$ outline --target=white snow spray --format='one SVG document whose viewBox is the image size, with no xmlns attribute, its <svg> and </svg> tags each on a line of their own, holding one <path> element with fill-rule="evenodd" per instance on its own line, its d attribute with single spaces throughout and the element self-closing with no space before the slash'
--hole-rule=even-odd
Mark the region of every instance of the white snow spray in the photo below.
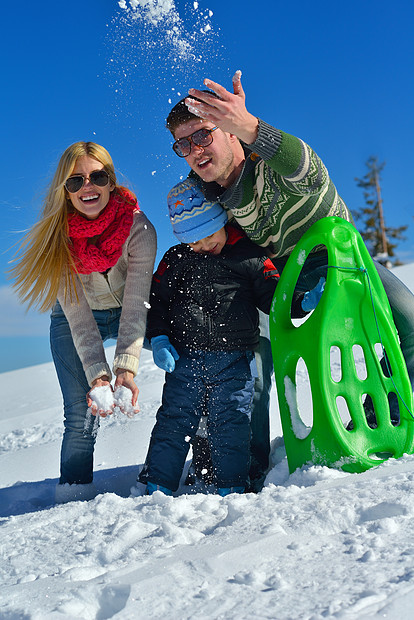
<svg viewBox="0 0 414 620">
<path fill-rule="evenodd" d="M 114 103 L 118 102 L 118 108 L 122 115 L 131 114 L 135 118 L 149 109 L 143 102 L 143 97 L 162 101 L 156 107 L 168 108 L 187 92 L 189 87 L 200 85 L 207 75 L 217 75 L 220 65 L 224 64 L 224 48 L 220 41 L 220 29 L 213 25 L 213 13 L 210 9 L 201 7 L 201 2 L 187 2 L 180 14 L 173 0 L 119 0 L 116 14 L 108 25 L 108 33 L 105 41 L 110 49 L 105 78 L 114 93 Z"/>
<path fill-rule="evenodd" d="M 131 22 L 135 21 L 139 26 L 145 30 L 145 34 L 149 36 L 145 44 L 163 44 L 163 49 L 168 48 L 171 53 L 176 56 L 175 62 L 186 61 L 200 62 L 202 58 L 200 51 L 200 39 L 204 42 L 207 35 L 209 39 L 213 31 L 211 20 L 213 13 L 209 10 L 201 10 L 197 1 L 192 3 L 192 16 L 193 27 L 192 31 L 186 30 L 183 19 L 181 18 L 173 0 L 124 0 L 118 2 L 120 8 L 124 10 Z"/>
</svg>

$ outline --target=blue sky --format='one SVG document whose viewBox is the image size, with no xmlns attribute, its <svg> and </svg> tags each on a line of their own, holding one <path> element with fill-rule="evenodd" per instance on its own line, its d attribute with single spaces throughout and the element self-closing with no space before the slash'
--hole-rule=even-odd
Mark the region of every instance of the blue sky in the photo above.
<svg viewBox="0 0 414 620">
<path fill-rule="evenodd" d="M 386 162 L 381 181 L 386 223 L 390 226 L 409 225 L 406 242 L 400 243 L 397 254 L 404 262 L 414 262 L 414 201 L 411 188 L 414 135 L 414 99 L 412 26 L 414 9 L 411 1 L 334 3 L 330 1 L 289 3 L 272 0 L 255 3 L 245 0 L 175 1 L 181 31 L 178 42 L 190 45 L 190 51 L 180 57 L 177 47 L 168 40 L 166 20 L 151 28 L 143 19 L 132 20 L 116 0 L 23 1 L 2 4 L 2 94 L 0 101 L 3 142 L 0 167 L 2 183 L 1 204 L 3 221 L 0 232 L 0 344 L 7 354 L 1 356 L 0 371 L 51 360 L 48 350 L 48 317 L 31 312 L 26 315 L 11 296 L 4 272 L 12 255 L 10 248 L 38 216 L 43 196 L 63 150 L 76 140 L 93 140 L 105 146 L 112 154 L 119 177 L 136 192 L 141 206 L 156 227 L 159 241 L 159 257 L 174 242 L 166 212 L 166 193 L 187 171 L 185 162 L 174 156 L 164 120 L 171 106 L 193 86 L 200 87 L 205 76 L 230 88 L 233 72 L 240 68 L 249 111 L 309 143 L 324 160 L 340 194 L 352 210 L 363 206 L 363 196 L 354 179 L 366 174 L 365 162 L 371 154 Z"/>
</svg>

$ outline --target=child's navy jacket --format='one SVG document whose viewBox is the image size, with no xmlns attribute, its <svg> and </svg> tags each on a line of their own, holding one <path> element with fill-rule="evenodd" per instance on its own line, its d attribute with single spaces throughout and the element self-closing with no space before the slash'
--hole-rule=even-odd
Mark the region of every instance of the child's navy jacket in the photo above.
<svg viewBox="0 0 414 620">
<path fill-rule="evenodd" d="M 259 342 L 259 320 L 257 308 L 268 314 L 279 277 L 277 270 L 266 254 L 265 250 L 248 239 L 242 231 L 230 224 L 226 224 L 228 239 L 220 255 L 195 253 L 186 243 L 169 248 L 161 261 L 153 277 L 147 326 L 147 335 L 149 339 L 159 335 L 166 335 L 178 351 L 185 349 L 209 351 L 254 350 Z M 299 305 L 304 294 L 294 295 L 293 316 L 298 317 L 306 316 Z"/>
</svg>

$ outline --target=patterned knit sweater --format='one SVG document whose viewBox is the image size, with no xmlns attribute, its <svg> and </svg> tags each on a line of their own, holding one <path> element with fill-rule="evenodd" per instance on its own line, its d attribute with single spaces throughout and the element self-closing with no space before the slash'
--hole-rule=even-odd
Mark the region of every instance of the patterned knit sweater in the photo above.
<svg viewBox="0 0 414 620">
<path fill-rule="evenodd" d="M 268 248 L 272 255 L 279 257 L 289 255 L 301 237 L 315 221 L 328 216 L 338 216 L 352 223 L 352 215 L 339 195 L 323 163 L 313 150 L 300 139 L 275 128 L 259 119 L 258 137 L 254 143 L 245 148 L 246 158 L 242 171 L 233 185 L 224 191 L 215 183 L 201 183 L 206 197 L 211 200 L 217 200 L 231 213 L 250 239 L 259 245 Z"/>
</svg>

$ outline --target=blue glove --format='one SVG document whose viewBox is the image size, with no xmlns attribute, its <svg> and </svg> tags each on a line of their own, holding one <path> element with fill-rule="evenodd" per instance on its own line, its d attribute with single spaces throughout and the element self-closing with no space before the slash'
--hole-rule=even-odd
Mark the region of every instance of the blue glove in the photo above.
<svg viewBox="0 0 414 620">
<path fill-rule="evenodd" d="M 154 363 L 163 370 L 171 373 L 175 368 L 175 361 L 179 359 L 179 355 L 170 342 L 168 337 L 164 335 L 160 335 L 151 339 L 151 344 Z"/>
<path fill-rule="evenodd" d="M 324 277 L 321 277 L 319 281 L 315 287 L 311 290 L 305 293 L 301 303 L 301 306 L 304 311 L 308 312 L 314 309 L 318 304 L 323 293 L 326 281 Z"/>
</svg>

